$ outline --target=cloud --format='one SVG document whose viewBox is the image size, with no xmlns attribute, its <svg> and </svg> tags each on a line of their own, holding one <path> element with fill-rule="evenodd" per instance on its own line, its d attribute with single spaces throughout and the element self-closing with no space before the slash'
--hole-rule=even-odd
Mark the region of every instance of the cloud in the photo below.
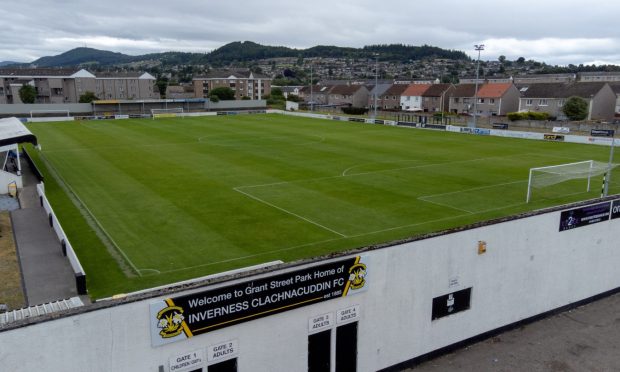
<svg viewBox="0 0 620 372">
<path fill-rule="evenodd" d="M 473 44 L 483 43 L 487 46 L 482 59 L 495 60 L 500 54 L 512 58 L 524 57 L 549 63 L 576 64 L 592 61 L 618 61 L 617 53 L 620 37 L 615 25 L 620 3 L 603 0 L 590 0 L 586 6 L 578 0 L 521 0 L 518 5 L 508 0 L 465 2 L 458 0 L 437 0 L 430 2 L 399 0 L 356 0 L 297 2 L 285 2 L 273 0 L 254 1 L 166 0 L 108 0 L 102 2 L 31 0 L 26 1 L 6 0 L 0 14 L 5 21 L 0 29 L 0 60 L 30 61 L 42 56 L 53 55 L 84 45 L 133 55 L 171 50 L 206 52 L 230 42 L 250 40 L 263 44 L 305 48 L 317 45 L 333 45 L 359 47 L 372 44 L 402 43 L 412 45 L 429 44 L 445 48 L 462 50 L 474 56 Z"/>
</svg>

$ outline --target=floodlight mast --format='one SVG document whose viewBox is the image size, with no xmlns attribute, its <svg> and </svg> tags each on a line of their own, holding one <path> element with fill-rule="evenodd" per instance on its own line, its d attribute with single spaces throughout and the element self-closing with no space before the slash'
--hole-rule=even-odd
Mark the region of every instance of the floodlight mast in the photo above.
<svg viewBox="0 0 620 372">
<path fill-rule="evenodd" d="M 375 85 L 374 92 L 375 90 L 374 97 L 374 114 L 373 119 L 375 119 L 376 121 L 377 115 L 377 107 L 378 79 L 378 53 L 375 53 Z"/>
<path fill-rule="evenodd" d="M 606 197 L 608 194 L 609 185 L 611 180 L 611 174 L 613 161 L 615 142 L 615 131 L 613 131 L 611 136 L 610 153 L 608 165 L 608 169 L 606 173 L 604 189 L 602 197 Z"/>
<path fill-rule="evenodd" d="M 484 44 L 479 44 L 481 45 L 474 45 L 476 51 L 478 51 L 478 55 L 476 67 L 475 93 L 474 94 L 474 104 L 473 123 L 473 127 L 476 128 L 477 126 L 477 107 L 478 95 L 477 97 L 478 91 L 479 70 L 480 60 L 480 54 L 483 49 L 484 51 Z"/>
</svg>

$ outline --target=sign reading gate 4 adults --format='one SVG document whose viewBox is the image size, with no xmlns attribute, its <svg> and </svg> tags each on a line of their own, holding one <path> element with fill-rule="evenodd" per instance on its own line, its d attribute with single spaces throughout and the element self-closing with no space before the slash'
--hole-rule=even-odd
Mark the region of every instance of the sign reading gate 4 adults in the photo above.
<svg viewBox="0 0 620 372">
<path fill-rule="evenodd" d="M 344 297 L 361 292 L 367 288 L 368 256 L 357 256 L 351 258 L 335 261 L 274 276 L 244 282 L 224 287 L 158 301 L 150 305 L 150 324 L 152 345 L 157 346 L 189 338 L 197 335 L 240 323 L 339 297 Z"/>
</svg>

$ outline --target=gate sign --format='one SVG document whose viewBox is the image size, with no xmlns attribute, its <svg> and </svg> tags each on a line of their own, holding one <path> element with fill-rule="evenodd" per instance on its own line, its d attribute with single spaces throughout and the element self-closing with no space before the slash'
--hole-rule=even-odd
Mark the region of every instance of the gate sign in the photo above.
<svg viewBox="0 0 620 372">
<path fill-rule="evenodd" d="M 228 286 L 187 295 L 169 298 L 150 304 L 150 324 L 152 345 L 157 346 L 181 340 L 222 328 L 335 298 L 348 296 L 364 291 L 367 287 L 367 256 L 357 256 L 351 258 L 335 261 L 274 276 L 252 280 Z"/>
<path fill-rule="evenodd" d="M 434 320 L 463 311 L 468 310 L 470 307 L 471 295 L 472 287 L 465 289 L 434 298 L 432 304 L 432 320 Z"/>
<path fill-rule="evenodd" d="M 615 132 L 614 131 L 613 129 L 608 130 L 604 129 L 591 129 L 591 136 L 596 137 L 613 137 Z"/>
<path fill-rule="evenodd" d="M 613 219 L 620 218 L 620 199 L 613 201 L 612 206 L 611 219 Z"/>
<path fill-rule="evenodd" d="M 610 214 L 611 202 L 600 203 L 577 208 L 561 212 L 559 232 L 572 229 L 592 224 L 609 220 Z"/>
</svg>

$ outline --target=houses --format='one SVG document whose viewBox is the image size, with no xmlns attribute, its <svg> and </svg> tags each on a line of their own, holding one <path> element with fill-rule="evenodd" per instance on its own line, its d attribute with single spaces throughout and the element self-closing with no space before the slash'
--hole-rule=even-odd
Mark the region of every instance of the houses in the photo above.
<svg viewBox="0 0 620 372">
<path fill-rule="evenodd" d="M 509 112 L 514 112 L 518 110 L 518 104 L 520 96 L 519 90 L 511 83 L 488 83 L 480 86 L 477 95 L 477 100 L 476 109 L 478 115 L 487 116 L 505 115 Z"/>
<path fill-rule="evenodd" d="M 368 101 L 369 91 L 367 87 L 363 85 L 336 85 L 329 91 L 328 98 L 328 104 L 334 106 L 342 106 L 346 105 L 356 107 L 365 107 Z"/>
<path fill-rule="evenodd" d="M 401 96 L 403 92 L 407 89 L 408 85 L 404 84 L 394 84 L 381 95 L 378 97 L 381 103 L 381 107 L 378 102 L 377 106 L 385 110 L 401 110 Z"/>
<path fill-rule="evenodd" d="M 575 83 L 544 83 L 525 85 L 520 86 L 521 98 L 520 96 L 518 111 L 527 111 L 546 112 L 551 116 L 560 119 L 567 119 L 563 113 L 562 108 L 569 97 L 576 96 L 585 100 L 588 104 L 588 113 L 587 120 L 608 120 L 614 117 L 614 113 L 617 99 L 617 95 L 607 82 L 579 82 Z"/>
<path fill-rule="evenodd" d="M 423 93 L 430 88 L 431 84 L 412 84 L 408 85 L 401 95 L 400 104 L 401 110 L 406 111 L 423 111 L 422 98 Z"/>
<path fill-rule="evenodd" d="M 474 84 L 458 84 L 454 90 L 451 94 L 449 100 L 449 112 L 457 114 L 469 114 L 473 112 L 473 105 L 475 93 L 476 85 Z"/>
<path fill-rule="evenodd" d="M 254 99 L 263 99 L 263 96 L 271 94 L 271 78 L 262 74 L 255 73 L 249 70 L 211 70 L 205 75 L 195 77 L 191 80 L 194 87 L 194 98 L 208 98 L 211 91 L 216 88 L 221 87 L 227 87 L 234 91 L 236 100 L 247 98 Z"/>
<path fill-rule="evenodd" d="M 22 86 L 27 84 L 34 87 L 37 94 L 35 103 L 50 103 L 54 104 L 67 103 L 77 103 L 81 95 L 87 92 L 92 92 L 100 99 L 148 99 L 159 98 L 159 93 L 154 87 L 156 79 L 151 74 L 138 72 L 124 73 L 100 73 L 94 74 L 84 69 L 64 69 L 38 68 L 36 69 L 0 69 L 0 104 L 13 104 L 22 103 L 19 92 Z"/>
<path fill-rule="evenodd" d="M 424 112 L 449 112 L 449 98 L 451 93 L 455 90 L 455 86 L 451 84 L 432 84 L 422 95 L 423 99 L 422 106 Z"/>
</svg>

